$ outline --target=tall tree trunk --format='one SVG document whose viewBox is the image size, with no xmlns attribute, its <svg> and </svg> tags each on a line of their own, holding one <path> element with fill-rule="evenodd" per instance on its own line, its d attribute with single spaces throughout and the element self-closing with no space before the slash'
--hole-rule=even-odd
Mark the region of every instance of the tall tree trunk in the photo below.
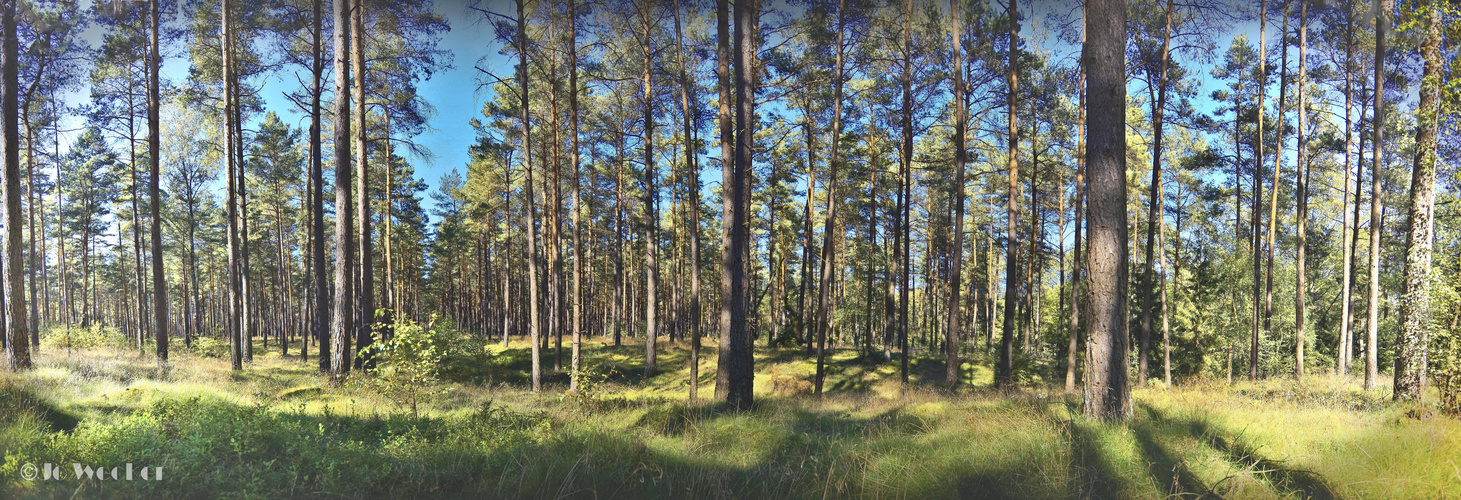
<svg viewBox="0 0 1461 500">
<path fill-rule="evenodd" d="M 72 324 L 72 319 L 67 306 L 70 302 L 69 271 L 65 249 L 65 215 L 63 209 L 65 199 L 63 190 L 57 189 L 56 213 L 57 217 L 56 229 L 57 243 L 57 259 L 60 266 L 58 278 L 59 294 L 58 299 L 64 303 L 57 305 L 57 313 L 61 318 L 68 332 Z M 59 121 L 53 121 L 55 157 L 61 158 L 60 143 Z M 56 179 L 60 179 L 62 175 L 62 164 L 58 160 L 55 164 L 56 170 Z M 56 102 L 55 90 L 51 89 L 51 101 Z"/>
<path fill-rule="evenodd" d="M 1018 0 L 1010 0 L 1008 13 L 1009 21 L 1009 35 L 1006 78 L 1007 82 L 1006 96 L 1007 112 L 1007 173 L 1008 180 L 1007 199 L 1008 207 L 1006 233 L 1006 291 L 1000 352 L 995 375 L 995 384 L 1004 389 L 1014 384 L 1013 370 L 1015 313 L 1020 298 L 1017 256 L 1019 252 L 1018 224 L 1019 216 L 1019 171 L 1018 154 L 1019 132 L 1017 125 L 1018 60 L 1017 49 L 1019 43 L 1018 24 Z"/>
<path fill-rule="evenodd" d="M 1087 315 L 1090 335 L 1083 407 L 1085 415 L 1108 420 L 1124 420 L 1130 418 L 1132 411 L 1128 369 L 1127 327 L 1128 239 L 1125 151 L 1125 4 L 1118 0 L 1092 0 L 1086 5 L 1089 37 L 1086 47 L 1088 114 L 1092 126 L 1088 130 L 1087 168 L 1090 176 L 1087 281 L 1088 302 Z"/>
<path fill-rule="evenodd" d="M 1375 57 L 1372 127 L 1373 131 L 1372 180 L 1369 269 L 1368 310 L 1366 352 L 1366 368 L 1364 386 L 1366 390 L 1374 389 L 1378 376 L 1378 341 L 1379 301 L 1380 230 L 1383 223 L 1382 214 L 1382 166 L 1384 162 L 1384 109 L 1386 39 L 1391 28 L 1391 16 L 1394 9 L 1393 0 L 1379 0 L 1377 14 L 1375 18 Z"/>
<path fill-rule="evenodd" d="M 1276 260 L 1278 187 L 1285 141 L 1284 137 L 1286 126 L 1284 116 L 1287 108 L 1288 54 L 1289 0 L 1284 0 L 1281 16 L 1283 20 L 1280 36 L 1281 53 L 1279 97 L 1279 103 L 1277 111 L 1277 136 L 1269 205 L 1268 228 L 1266 248 L 1268 253 L 1266 262 L 1263 329 L 1264 334 L 1272 335 L 1273 296 L 1274 264 Z"/>
<path fill-rule="evenodd" d="M 1142 310 L 1137 380 L 1138 385 L 1145 386 L 1147 381 L 1150 352 L 1149 342 L 1152 318 L 1154 278 L 1153 269 L 1156 229 L 1165 216 L 1159 200 L 1162 196 L 1161 164 L 1163 149 L 1164 115 L 1165 109 L 1174 4 L 1173 0 L 1168 0 L 1165 11 L 1165 24 L 1161 52 L 1160 75 L 1156 85 L 1156 99 L 1152 102 L 1153 124 L 1152 168 L 1150 184 L 1145 256 L 1144 262 Z"/>
<path fill-rule="evenodd" d="M 898 199 L 899 209 L 897 233 L 900 264 L 898 314 L 898 338 L 900 353 L 900 387 L 905 393 L 909 386 L 909 330 L 908 325 L 909 305 L 911 222 L 911 168 L 913 151 L 912 88 L 912 30 L 913 0 L 904 0 L 903 5 L 903 30 L 901 90 L 901 128 L 900 183 Z"/>
<path fill-rule="evenodd" d="M 336 240 L 335 289 L 331 338 L 331 352 L 330 367 L 332 379 L 338 380 L 347 375 L 352 365 L 351 338 L 355 332 L 353 325 L 355 304 L 352 273 L 354 257 L 350 179 L 351 175 L 350 116 L 350 35 L 349 12 L 352 7 L 350 0 L 333 0 L 335 97 L 334 126 L 336 218 L 335 223 Z"/>
<path fill-rule="evenodd" d="M 391 113 L 387 110 L 384 114 L 385 126 L 383 130 L 382 146 L 384 150 L 385 199 L 383 215 L 384 227 L 382 233 L 384 241 L 384 260 L 385 282 L 383 287 L 384 301 L 384 312 L 381 320 L 382 340 L 387 341 L 394 337 L 394 328 L 398 311 L 393 255 L 393 212 L 394 166 L 391 149 Z M 488 307 L 485 303 L 482 309 L 485 313 Z"/>
<path fill-rule="evenodd" d="M 1088 13 L 1083 12 L 1082 31 L 1082 55 L 1079 65 L 1079 93 L 1077 136 L 1077 169 L 1075 179 L 1076 198 L 1074 205 L 1074 243 L 1072 264 L 1070 297 L 1069 338 L 1065 384 L 1066 393 L 1075 393 L 1080 333 L 1083 325 L 1079 320 L 1081 312 L 1081 300 L 1080 287 L 1083 282 L 1081 270 L 1084 263 L 1082 256 L 1082 227 L 1085 204 L 1084 178 L 1086 171 L 1086 78 L 1086 37 L 1088 29 Z"/>
<path fill-rule="evenodd" d="M 238 182 L 240 243 L 241 253 L 241 280 L 243 340 L 242 346 L 243 361 L 252 363 L 253 359 L 252 340 L 255 335 L 258 315 L 255 294 L 250 281 L 251 273 L 251 255 L 250 251 L 248 198 L 249 190 L 246 185 L 245 152 L 243 140 L 244 135 L 241 99 L 241 87 L 238 82 L 238 71 L 231 71 L 233 99 L 235 104 L 232 109 L 235 141 L 233 147 L 236 159 Z M 231 48 L 230 53 L 236 53 L 236 48 Z"/>
<path fill-rule="evenodd" d="M 690 106 L 689 93 L 691 85 L 687 69 L 681 25 L 679 0 L 674 1 L 677 52 L 680 68 L 681 100 L 684 131 L 684 140 L 688 165 L 687 180 L 689 193 L 690 259 L 691 284 L 689 310 L 691 334 L 691 343 L 689 365 L 689 399 L 692 403 L 698 399 L 698 382 L 702 319 L 701 304 L 700 251 L 700 204 L 699 193 L 700 189 L 698 155 L 694 148 L 693 132 L 694 114 Z"/>
<path fill-rule="evenodd" d="M 961 323 L 960 314 L 964 238 L 965 192 L 965 182 L 967 111 L 965 107 L 962 42 L 963 36 L 961 25 L 962 10 L 957 0 L 950 0 L 951 36 L 954 55 L 952 99 L 955 107 L 955 123 L 953 141 L 955 165 L 954 190 L 953 238 L 949 289 L 947 301 L 948 314 L 945 332 L 946 384 L 950 390 L 957 388 L 960 368 L 958 358 Z"/>
<path fill-rule="evenodd" d="M 142 261 L 142 223 L 138 189 L 137 168 L 137 154 L 136 107 L 133 90 L 130 86 L 133 82 L 129 79 L 127 92 L 126 131 L 129 150 L 128 165 L 129 182 L 130 214 L 132 224 L 133 276 L 132 285 L 135 296 L 128 315 L 136 319 L 128 322 L 131 328 L 126 328 L 136 341 L 140 356 L 143 350 L 143 340 L 146 335 L 144 304 L 146 293 Z M 120 247 L 121 221 L 118 221 L 119 248 Z M 121 303 L 127 302 L 123 297 L 117 297 Z"/>
<path fill-rule="evenodd" d="M 844 34 L 846 1 L 839 0 L 838 6 L 833 91 L 833 114 L 832 135 L 829 162 L 830 175 L 827 183 L 826 210 L 823 233 L 822 270 L 819 291 L 819 318 L 817 326 L 817 358 L 814 393 L 818 396 L 822 394 L 825 366 L 826 337 L 833 318 L 832 282 L 836 259 L 835 246 L 838 171 L 839 151 L 842 129 L 842 104 L 844 80 Z"/>
<path fill-rule="evenodd" d="M 571 164 L 574 186 L 572 195 L 573 205 L 573 243 L 574 249 L 572 342 L 570 391 L 578 391 L 581 357 L 580 348 L 583 326 L 583 310 L 585 299 L 582 283 L 583 279 L 584 250 L 582 237 L 580 195 L 582 189 L 579 169 L 580 161 L 578 84 L 577 17 L 577 0 L 569 0 L 568 4 L 569 34 L 569 110 L 571 149 Z"/>
<path fill-rule="evenodd" d="M 501 337 L 501 345 L 504 349 L 509 347 L 509 338 L 512 310 L 511 296 L 514 287 L 510 272 L 513 255 L 511 230 L 512 226 L 510 222 L 512 216 L 511 209 L 510 189 L 503 189 L 502 194 L 504 230 L 503 246 L 498 252 L 502 276 Z M 511 162 L 504 162 L 504 185 L 511 186 Z"/>
<path fill-rule="evenodd" d="M 613 342 L 616 347 L 622 344 L 622 329 L 625 319 L 627 288 L 627 276 L 624 269 L 624 243 L 626 239 L 624 232 L 625 220 L 624 216 L 625 210 L 624 189 L 624 135 L 621 130 L 615 137 L 615 182 L 614 247 L 614 272 L 615 294 L 613 308 Z M 725 153 L 728 158 L 730 153 Z"/>
<path fill-rule="evenodd" d="M 545 247 L 548 282 L 549 305 L 548 332 L 554 344 L 553 350 L 554 356 L 553 372 L 562 372 L 562 342 L 564 326 L 564 305 L 562 230 L 561 162 L 562 156 L 560 150 L 562 143 L 558 93 L 559 81 L 556 77 L 549 80 L 548 92 L 549 114 L 548 119 L 552 136 L 550 141 L 545 143 L 545 158 L 549 159 L 551 178 L 546 172 L 543 177 L 544 218 L 552 223 L 546 225 Z M 548 74 L 558 75 L 557 57 L 549 57 L 548 62 Z M 556 23 L 549 20 L 547 27 L 549 39 L 557 40 Z"/>
<path fill-rule="evenodd" d="M 233 154 L 234 144 L 238 139 L 235 135 L 233 106 L 235 107 L 232 76 L 233 72 L 231 10 L 231 0 L 221 0 L 221 32 L 220 43 L 223 54 L 223 68 L 222 82 L 225 146 L 225 174 L 227 178 L 228 258 L 229 275 L 228 288 L 227 328 L 231 347 L 231 369 L 241 371 L 244 354 L 242 327 L 240 323 L 242 304 L 240 289 L 240 266 L 238 194 L 244 187 L 238 185 L 238 177 L 234 172 L 241 167 L 236 164 L 237 157 Z M 347 5 L 346 0 L 339 0 L 342 6 Z"/>
<path fill-rule="evenodd" d="M 162 201 L 159 194 L 160 168 L 160 133 L 159 110 L 160 106 L 159 83 L 160 54 L 159 49 L 159 0 L 151 0 L 150 5 L 151 30 L 148 97 L 149 155 L 150 171 L 149 194 L 151 201 L 151 245 L 154 316 L 157 358 L 164 364 L 168 359 L 168 318 L 169 308 L 167 283 L 164 276 L 160 209 Z"/>
<path fill-rule="evenodd" d="M 813 223 L 814 211 L 813 206 L 816 190 L 815 147 L 815 132 L 817 128 L 813 124 L 811 100 L 809 96 L 805 101 L 803 126 L 806 148 L 807 194 L 804 207 L 804 240 L 799 288 L 799 296 L 800 306 L 799 317 L 801 325 L 799 336 L 808 354 L 811 354 L 813 343 L 811 338 L 812 306 L 807 290 L 811 277 L 811 270 L 814 257 L 813 252 L 814 242 Z"/>
<path fill-rule="evenodd" d="M 321 372 L 328 372 L 330 368 L 330 356 L 325 352 L 326 338 L 330 317 L 325 312 L 329 306 L 328 299 L 328 281 L 325 274 L 325 253 L 324 246 L 325 234 L 323 193 L 322 116 L 321 97 L 323 93 L 322 77 L 324 68 L 323 23 L 322 0 L 312 0 L 314 20 L 313 31 L 312 92 L 310 104 L 310 157 L 311 199 L 310 224 L 312 233 L 310 257 L 313 280 L 314 319 L 312 334 L 319 347 L 319 367 Z"/>
<path fill-rule="evenodd" d="M 1405 293 L 1401 308 L 1402 329 L 1398 341 L 1393 394 L 1395 400 L 1420 401 L 1426 383 L 1427 355 L 1432 318 L 1431 301 L 1431 257 L 1434 234 L 1434 208 L 1441 81 L 1444 72 L 1441 48 L 1442 3 L 1434 0 L 1428 4 L 1427 36 L 1420 49 L 1425 61 L 1417 116 L 1416 149 L 1411 180 L 1406 252 Z M 12 215 L 19 211 L 11 207 Z"/>
<path fill-rule="evenodd" d="M 1255 155 L 1254 184 L 1252 204 L 1251 242 L 1253 289 L 1253 308 L 1249 365 L 1249 380 L 1257 380 L 1258 368 L 1262 290 L 1262 271 L 1260 224 L 1260 201 L 1262 197 L 1262 174 L 1264 158 L 1264 130 L 1265 112 L 1264 103 L 1266 92 L 1266 38 L 1267 0 L 1260 0 L 1261 7 L 1260 22 L 1260 36 L 1259 79 L 1257 97 L 1257 138 L 1255 142 Z"/>
<path fill-rule="evenodd" d="M 870 153 L 868 163 L 868 176 L 869 196 L 867 204 L 870 214 L 867 226 L 868 248 L 877 248 L 877 234 L 879 223 L 880 192 L 879 181 L 881 172 L 877 164 L 877 127 L 872 126 L 876 118 L 869 113 L 869 126 L 865 128 L 867 135 L 867 149 Z M 865 263 L 866 283 L 865 312 L 864 321 L 867 333 L 863 340 L 863 355 L 870 357 L 873 353 L 873 310 L 875 298 L 875 262 L 870 260 Z M 886 332 L 887 324 L 886 320 L 882 329 Z"/>
<path fill-rule="evenodd" d="M 724 398 L 729 406 L 739 409 L 749 409 L 753 402 L 753 356 L 747 326 L 747 288 L 749 259 L 748 186 L 755 129 L 753 83 L 756 54 L 754 19 L 758 16 L 759 6 L 756 0 L 737 2 L 734 7 L 735 25 L 735 90 L 734 161 L 723 161 L 724 214 L 722 256 L 722 294 L 721 323 L 722 335 L 716 389 L 717 399 Z M 730 54 L 726 0 L 717 0 L 721 140 L 724 159 L 730 160 L 732 133 L 730 115 L 730 76 L 726 62 Z"/>
<path fill-rule="evenodd" d="M 372 225 L 370 211 L 370 194 L 368 172 L 368 148 L 366 118 L 368 114 L 366 103 L 364 40 L 366 34 L 364 28 L 364 1 L 355 0 L 351 17 L 352 65 L 357 106 L 355 120 L 356 185 L 355 196 L 357 207 L 355 217 L 358 231 L 359 285 L 358 295 L 360 302 L 357 310 L 362 322 L 357 327 L 357 356 L 355 360 L 356 368 L 374 368 L 374 343 L 375 310 L 373 270 Z"/>
<path fill-rule="evenodd" d="M 1307 143 L 1307 112 L 1305 107 L 1307 67 L 1308 2 L 1300 0 L 1301 6 L 1299 33 L 1299 70 L 1297 86 L 1298 127 L 1297 136 L 1296 202 L 1297 230 L 1295 313 L 1296 320 L 1295 373 L 1296 379 L 1302 380 L 1304 373 L 1305 326 L 1306 306 L 1306 276 L 1308 197 L 1308 179 L 1309 173 Z"/>
<path fill-rule="evenodd" d="M 1358 141 L 1355 158 L 1355 196 L 1353 204 L 1353 222 L 1352 233 L 1350 237 L 1350 251 L 1355 260 L 1351 262 L 1351 272 L 1357 283 L 1359 261 L 1358 252 L 1358 241 L 1360 237 L 1362 228 L 1360 222 L 1363 207 L 1365 151 L 1367 147 L 1367 141 L 1370 136 L 1367 127 L 1370 123 L 1366 120 L 1367 112 L 1370 108 L 1364 104 L 1369 88 L 1366 80 L 1361 79 L 1360 92 L 1360 108 L 1357 133 Z M 1354 334 L 1358 327 L 1352 326 L 1350 337 L 1346 346 L 1349 362 L 1345 373 L 1352 371 L 1355 340 Z M 1356 311 L 1352 323 L 1361 322 Z M 1351 285 L 1356 286 L 1356 282 Z"/>
<path fill-rule="evenodd" d="M 529 105 L 529 68 L 528 63 L 525 4 L 526 0 L 516 0 L 518 28 L 518 39 L 521 119 L 524 159 L 523 164 L 526 175 L 525 189 L 526 203 L 524 210 L 524 233 L 528 239 L 528 247 L 529 291 L 526 298 L 530 306 L 531 364 L 531 375 L 532 391 L 536 392 L 541 389 L 540 329 L 538 268 L 539 256 L 536 241 L 537 237 L 536 206 L 534 201 L 533 186 L 530 112 Z"/>
<path fill-rule="evenodd" d="M 1335 353 L 1335 373 L 1348 375 L 1349 371 L 1349 360 L 1352 330 L 1353 270 L 1354 260 L 1352 226 L 1358 223 L 1357 217 L 1351 218 L 1349 209 L 1351 192 L 1350 180 L 1353 170 L 1353 128 L 1352 115 L 1353 107 L 1352 90 L 1354 66 L 1353 0 L 1346 0 L 1344 7 L 1345 11 L 1346 27 L 1344 78 L 1345 142 L 1342 204 L 1339 208 L 1343 215 L 1341 242 L 1343 255 L 1342 262 L 1341 306 L 1340 333 Z M 1357 200 L 1360 193 L 1354 192 Z"/>
<path fill-rule="evenodd" d="M 198 225 L 197 218 L 193 204 L 189 202 L 188 207 L 189 275 L 188 292 L 189 308 L 193 315 L 188 321 L 188 325 L 185 334 L 185 346 L 191 348 L 192 338 L 197 335 L 197 322 L 201 320 L 202 313 L 197 310 L 200 299 L 198 272 L 197 245 L 196 230 Z"/>
<path fill-rule="evenodd" d="M 36 65 L 37 69 L 33 80 L 22 96 L 18 95 L 19 125 L 25 126 L 26 174 L 26 194 L 27 198 L 26 209 L 28 240 L 26 281 L 29 300 L 27 311 L 31 353 L 39 351 L 39 325 L 37 285 L 35 278 L 36 268 L 42 267 L 42 279 L 45 280 L 44 265 L 44 253 L 37 254 L 36 215 L 37 205 L 35 190 L 35 173 L 37 152 L 34 148 L 34 132 L 29 116 L 30 106 L 44 74 L 48 61 L 43 51 Z M 44 226 L 41 230 L 42 253 L 44 250 Z M 45 43 L 51 43 L 51 36 L 46 34 Z"/>
<path fill-rule="evenodd" d="M 658 191 L 656 186 L 658 170 L 654 160 L 654 128 L 650 36 L 651 27 L 648 10 L 653 3 L 644 6 L 642 11 L 644 32 L 642 41 L 643 69 L 642 81 L 643 97 L 645 184 L 645 260 L 647 283 L 645 291 L 646 322 L 645 337 L 646 358 L 643 376 L 648 377 L 656 374 L 656 343 L 658 335 L 658 312 L 657 293 L 659 267 L 657 259 L 659 247 L 658 238 L 659 216 L 657 206 Z"/>
<path fill-rule="evenodd" d="M 1158 256 L 1161 275 L 1161 310 L 1163 353 L 1163 379 L 1164 387 L 1170 388 L 1172 384 L 1171 373 L 1171 360 L 1168 288 L 1167 286 L 1169 273 L 1166 258 L 1165 219 L 1158 219 L 1158 242 L 1159 252 Z M 1160 207 L 1165 207 L 1165 191 L 1159 191 L 1158 202 Z M 1177 276 L 1177 272 L 1172 272 L 1169 276 Z M 1180 192 L 1178 199 L 1180 207 Z"/>
<path fill-rule="evenodd" d="M 28 235 L 28 245 L 26 279 L 29 300 L 27 313 L 31 352 L 39 351 L 39 330 L 37 309 L 38 299 L 35 276 L 36 268 L 40 265 L 36 248 L 36 210 L 44 207 L 38 207 L 35 194 L 35 160 L 36 152 L 33 148 L 33 132 L 27 116 L 19 121 L 26 127 L 25 139 L 26 143 L 27 159 L 26 179 L 27 183 L 26 194 L 27 198 L 26 211 Z M 42 228 L 42 241 L 44 238 L 44 232 Z"/>
<path fill-rule="evenodd" d="M 4 260 L 4 301 L 7 368 L 12 371 L 22 371 L 32 367 L 23 282 L 21 204 L 18 115 L 18 46 L 16 38 L 16 0 L 4 3 L 0 28 L 3 39 L 0 43 L 0 105 L 0 140 L 4 140 L 3 149 L 4 177 L 0 195 L 4 199 L 5 207 L 0 223 L 4 225 L 3 246 L 0 246 L 0 260 Z"/>
</svg>

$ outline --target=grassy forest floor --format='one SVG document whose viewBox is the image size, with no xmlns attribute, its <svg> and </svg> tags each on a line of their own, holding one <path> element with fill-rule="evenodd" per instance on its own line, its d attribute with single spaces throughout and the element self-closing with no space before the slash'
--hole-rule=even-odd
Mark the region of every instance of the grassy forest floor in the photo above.
<svg viewBox="0 0 1461 500">
<path fill-rule="evenodd" d="M 1170 389 L 1137 389 L 1135 416 L 1126 426 L 1097 423 L 1080 417 L 1080 397 L 1038 383 L 1006 395 L 991 390 L 990 360 L 977 358 L 964 367 L 972 387 L 951 395 L 934 388 L 945 368 L 934 357 L 912 359 L 912 390 L 900 396 L 897 365 L 860 359 L 852 350 L 831 354 L 826 398 L 809 395 L 812 364 L 797 349 L 757 350 L 757 406 L 750 412 L 732 412 L 712 403 L 716 349 L 703 349 L 700 404 L 686 403 L 688 353 L 683 345 L 667 344 L 659 355 L 661 374 L 643 379 L 642 345 L 610 346 L 597 338 L 585 347 L 585 391 L 566 397 L 567 375 L 548 375 L 539 395 L 525 390 L 529 355 L 520 342 L 511 349 L 480 345 L 449 358 L 438 391 L 417 417 L 358 380 L 335 387 L 296 357 L 261 350 L 247 370 L 231 373 L 227 361 L 179 353 L 166 371 L 135 351 L 43 349 L 30 373 L 0 376 L 0 498 L 145 497 L 279 498 L 284 497 L 665 498 L 1169 498 L 1227 497 L 1234 498 L 1461 498 L 1461 421 L 1389 402 L 1388 391 L 1363 392 L 1356 380 L 1331 377 L 1246 383 L 1197 382 Z M 76 479 L 72 463 L 94 466 L 163 466 L 161 481 Z M 26 463 L 64 465 L 62 480 L 24 480 Z M 545 352 L 545 374 L 552 371 L 552 351 Z"/>
</svg>

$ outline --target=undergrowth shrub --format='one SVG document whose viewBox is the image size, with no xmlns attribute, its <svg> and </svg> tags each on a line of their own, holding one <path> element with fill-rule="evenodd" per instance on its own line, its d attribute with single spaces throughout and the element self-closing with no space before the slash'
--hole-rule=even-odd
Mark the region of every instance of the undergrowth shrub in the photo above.
<svg viewBox="0 0 1461 500">
<path fill-rule="evenodd" d="M 420 404 L 446 392 L 446 388 L 437 386 L 438 374 L 443 361 L 451 352 L 451 337 L 433 328 L 437 317 L 433 316 L 429 323 L 423 326 L 407 318 L 398 318 L 393 327 L 393 337 L 389 340 L 376 343 L 378 350 L 376 367 L 366 370 L 372 376 L 364 379 L 364 383 L 402 407 L 409 409 L 412 417 L 418 417 Z"/>
<path fill-rule="evenodd" d="M 231 345 L 225 340 L 221 340 L 216 337 L 209 337 L 205 336 L 194 339 L 191 349 L 194 355 L 207 358 L 228 358 L 230 355 Z"/>
<path fill-rule="evenodd" d="M 93 324 L 85 327 L 79 326 L 53 326 L 48 328 L 41 333 L 41 345 L 46 346 L 53 346 L 59 348 L 86 349 L 97 348 L 124 349 L 133 345 L 130 339 L 114 327 L 104 327 L 98 324 Z"/>
<path fill-rule="evenodd" d="M 623 376 L 615 368 L 602 366 L 597 364 L 589 364 L 581 367 L 577 376 L 577 391 L 564 392 L 562 400 L 571 403 L 579 409 L 590 414 L 609 408 L 614 401 L 622 400 L 622 397 L 616 396 L 608 383 L 611 378 Z"/>
</svg>

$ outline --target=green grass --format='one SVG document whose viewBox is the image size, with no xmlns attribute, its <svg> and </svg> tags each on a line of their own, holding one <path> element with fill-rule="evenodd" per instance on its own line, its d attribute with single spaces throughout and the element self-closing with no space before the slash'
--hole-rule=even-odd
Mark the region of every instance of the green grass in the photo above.
<svg viewBox="0 0 1461 500">
<path fill-rule="evenodd" d="M 1210 494 L 1231 498 L 1461 497 L 1461 422 L 1389 404 L 1387 394 L 1361 391 L 1354 380 L 1321 377 L 1230 386 L 1203 382 L 1137 391 L 1135 417 L 1123 426 L 1080 418 L 1080 397 L 1037 385 L 1005 395 L 991 390 L 990 362 L 977 356 L 962 369 L 969 386 L 954 395 L 938 390 L 945 369 L 938 358 L 910 358 L 912 388 L 902 392 L 896 364 L 842 350 L 830 354 L 825 398 L 810 395 L 813 364 L 798 349 L 757 350 L 757 406 L 744 413 L 713 404 L 715 348 L 705 348 L 700 371 L 701 403 L 687 403 L 688 351 L 672 343 L 660 352 L 658 375 L 643 377 L 643 345 L 610 346 L 598 339 L 585 343 L 585 364 L 596 374 L 580 396 L 564 395 L 569 376 L 552 372 L 552 351 L 544 351 L 545 389 L 536 395 L 525 390 L 529 367 L 527 349 L 461 341 L 443 373 L 448 392 L 429 403 L 417 419 L 359 382 L 333 386 L 309 365 L 263 350 L 245 372 L 231 373 L 225 360 L 178 355 L 166 370 L 133 351 L 43 349 L 35 371 L 0 377 L 0 498 L 143 497 L 340 497 L 639 498 L 1196 498 Z M 81 481 L 70 476 L 71 463 L 99 466 L 164 466 L 163 481 Z M 26 481 L 19 472 L 24 463 L 64 465 L 65 480 Z"/>
</svg>

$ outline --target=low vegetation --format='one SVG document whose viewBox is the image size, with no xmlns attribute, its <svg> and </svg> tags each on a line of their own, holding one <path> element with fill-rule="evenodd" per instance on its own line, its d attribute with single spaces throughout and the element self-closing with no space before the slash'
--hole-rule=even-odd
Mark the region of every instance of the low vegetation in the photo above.
<svg viewBox="0 0 1461 500">
<path fill-rule="evenodd" d="M 936 389 L 945 371 L 937 358 L 914 358 L 911 389 L 902 394 L 894 368 L 839 350 L 831 358 L 826 397 L 810 396 L 811 363 L 797 350 L 757 351 L 757 407 L 737 413 L 712 402 L 715 349 L 705 348 L 701 404 L 687 402 L 688 350 L 672 343 L 662 352 L 660 374 L 643 379 L 639 345 L 611 346 L 602 338 L 587 342 L 583 391 L 567 395 L 568 375 L 551 371 L 552 351 L 545 351 L 545 391 L 527 392 L 527 349 L 458 336 L 440 345 L 440 370 L 409 378 L 413 400 L 381 379 L 393 368 L 387 355 L 376 379 L 357 374 L 338 387 L 299 359 L 262 351 L 248 371 L 231 372 L 227 360 L 182 353 L 165 369 L 131 351 L 97 347 L 42 350 L 35 370 L 0 378 L 0 498 L 135 497 L 391 497 L 419 495 L 503 498 L 753 498 L 845 497 L 945 498 L 1196 497 L 1210 493 L 1231 498 L 1456 497 L 1461 492 L 1461 422 L 1413 406 L 1392 404 L 1387 393 L 1362 391 L 1355 380 L 1334 378 L 1235 384 L 1195 381 L 1170 389 L 1137 389 L 1135 417 L 1126 425 L 1102 424 L 1080 416 L 1080 397 L 1049 389 L 1037 380 L 1016 394 L 994 393 L 988 359 L 975 358 L 964 370 L 969 386 L 954 395 Z M 163 466 L 162 481 L 76 479 L 72 463 L 95 467 Z M 63 466 L 62 480 L 25 480 L 21 470 L 26 464 Z"/>
</svg>

